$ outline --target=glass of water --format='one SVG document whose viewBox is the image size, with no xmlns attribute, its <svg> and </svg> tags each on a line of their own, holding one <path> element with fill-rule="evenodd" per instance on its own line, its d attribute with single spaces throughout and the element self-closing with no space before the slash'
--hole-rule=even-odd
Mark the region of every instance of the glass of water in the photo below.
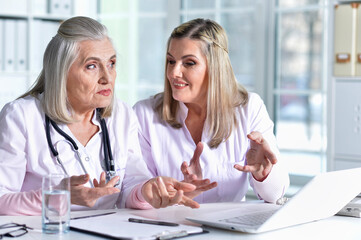
<svg viewBox="0 0 361 240">
<path fill-rule="evenodd" d="M 43 232 L 48 233 L 64 233 L 69 231 L 70 215 L 70 179 L 67 175 L 63 174 L 51 174 L 43 177 L 42 186 L 42 226 Z"/>
</svg>

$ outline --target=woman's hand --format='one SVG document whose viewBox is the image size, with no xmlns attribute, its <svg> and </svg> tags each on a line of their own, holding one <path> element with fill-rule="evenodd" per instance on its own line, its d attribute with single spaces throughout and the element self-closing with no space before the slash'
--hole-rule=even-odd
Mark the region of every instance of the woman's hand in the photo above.
<svg viewBox="0 0 361 240">
<path fill-rule="evenodd" d="M 197 196 L 203 192 L 211 189 L 216 187 L 218 183 L 214 182 L 210 183 L 210 179 L 203 179 L 202 170 L 199 159 L 201 154 L 203 150 L 203 146 L 202 142 L 199 142 L 196 147 L 194 154 L 190 162 L 190 165 L 188 166 L 187 162 L 183 162 L 181 166 L 181 170 L 184 176 L 184 182 L 190 183 L 196 186 L 196 188 L 194 191 L 185 193 L 186 196 L 192 199 Z"/>
<path fill-rule="evenodd" d="M 93 181 L 95 187 L 93 188 L 83 186 L 89 181 L 89 176 L 88 174 L 77 176 L 73 176 L 70 178 L 71 196 L 71 203 L 73 204 L 90 207 L 93 207 L 96 202 L 98 198 L 108 195 L 118 193 L 121 191 L 113 186 L 120 180 L 118 176 L 112 178 L 107 184 L 105 178 L 105 172 L 102 172 L 99 182 L 95 178 Z"/>
<path fill-rule="evenodd" d="M 260 132 L 254 131 L 247 135 L 250 140 L 250 148 L 246 154 L 247 164 L 243 166 L 237 164 L 234 166 L 237 170 L 245 172 L 251 172 L 254 178 L 258 181 L 264 181 L 267 177 L 271 170 L 273 165 L 277 163 L 277 159 L 275 154 L 271 150 L 266 140 L 265 140 Z"/>
<path fill-rule="evenodd" d="M 162 208 L 173 205 L 178 204 L 184 205 L 193 208 L 199 208 L 199 204 L 183 194 L 185 193 L 194 191 L 196 187 L 194 185 L 182 182 L 180 182 L 173 178 L 167 177 L 157 177 L 151 179 L 144 184 L 141 191 L 143 196 L 145 200 L 155 208 Z"/>
</svg>

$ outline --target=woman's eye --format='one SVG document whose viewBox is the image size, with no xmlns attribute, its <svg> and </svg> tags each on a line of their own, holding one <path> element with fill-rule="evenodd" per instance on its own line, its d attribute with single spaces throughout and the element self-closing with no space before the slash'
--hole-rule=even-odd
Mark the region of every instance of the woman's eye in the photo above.
<svg viewBox="0 0 361 240">
<path fill-rule="evenodd" d="M 110 67 L 113 68 L 116 66 L 116 62 L 114 61 L 113 60 L 110 64 Z"/>
<path fill-rule="evenodd" d="M 86 68 L 92 70 L 90 69 L 95 69 L 96 66 L 94 64 L 90 64 L 86 66 Z"/>
<path fill-rule="evenodd" d="M 190 62 L 186 62 L 185 65 L 190 66 L 192 66 L 196 64 L 194 61 L 188 61 Z"/>
<path fill-rule="evenodd" d="M 172 65 L 176 63 L 175 62 L 174 60 L 168 60 L 168 63 Z"/>
</svg>

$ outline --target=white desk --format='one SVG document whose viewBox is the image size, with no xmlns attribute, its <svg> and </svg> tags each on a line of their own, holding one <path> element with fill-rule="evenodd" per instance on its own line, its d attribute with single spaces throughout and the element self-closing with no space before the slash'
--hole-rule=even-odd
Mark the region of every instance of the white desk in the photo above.
<svg viewBox="0 0 361 240">
<path fill-rule="evenodd" d="M 361 218 L 334 216 L 330 218 L 314 222 L 277 230 L 259 234 L 249 234 L 205 227 L 210 233 L 187 237 L 182 239 L 204 239 L 208 240 L 215 239 L 250 239 L 255 240 L 259 239 L 276 240 L 292 238 L 293 239 L 345 239 L 349 240 L 356 239 L 361 239 Z M 201 212 L 208 212 L 217 209 L 229 209 L 235 207 L 241 203 L 216 203 L 214 204 L 202 204 L 200 209 L 192 209 L 181 206 L 174 206 L 163 209 L 141 210 L 121 209 L 115 211 L 121 211 L 139 216 L 176 222 L 184 224 L 197 225 L 184 219 L 187 216 L 193 216 Z M 102 238 L 83 233 L 72 231 L 66 234 L 60 235 L 41 234 L 41 216 L 0 216 L 0 225 L 12 221 L 18 223 L 23 223 L 40 230 L 38 231 L 31 231 L 27 234 L 17 239 L 23 240 L 30 239 L 75 239 L 79 240 L 86 239 L 102 239 Z M 113 211 L 115 210 L 103 210 L 99 211 L 73 212 L 71 217 L 93 214 L 101 212 Z M 113 226 L 116 227 L 116 222 Z"/>
</svg>

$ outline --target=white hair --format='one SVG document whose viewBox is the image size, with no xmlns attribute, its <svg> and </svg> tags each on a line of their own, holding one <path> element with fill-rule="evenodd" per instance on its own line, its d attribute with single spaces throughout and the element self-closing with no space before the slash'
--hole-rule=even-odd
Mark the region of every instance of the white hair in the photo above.
<svg viewBox="0 0 361 240">
<path fill-rule="evenodd" d="M 43 93 L 43 98 L 40 100 L 45 114 L 55 121 L 65 123 L 70 123 L 75 121 L 72 116 L 72 108 L 68 102 L 66 86 L 68 72 L 71 66 L 77 57 L 79 52 L 79 42 L 87 40 L 101 40 L 105 38 L 110 39 L 108 35 L 107 28 L 102 24 L 93 19 L 86 17 L 73 17 L 63 22 L 60 26 L 56 34 L 48 44 L 43 57 L 43 68 L 32 88 L 19 98 L 31 95 L 37 98 L 40 93 Z M 112 109 L 114 102 L 114 95 L 110 105 L 101 110 L 102 117 L 106 117 L 111 115 Z"/>
</svg>

